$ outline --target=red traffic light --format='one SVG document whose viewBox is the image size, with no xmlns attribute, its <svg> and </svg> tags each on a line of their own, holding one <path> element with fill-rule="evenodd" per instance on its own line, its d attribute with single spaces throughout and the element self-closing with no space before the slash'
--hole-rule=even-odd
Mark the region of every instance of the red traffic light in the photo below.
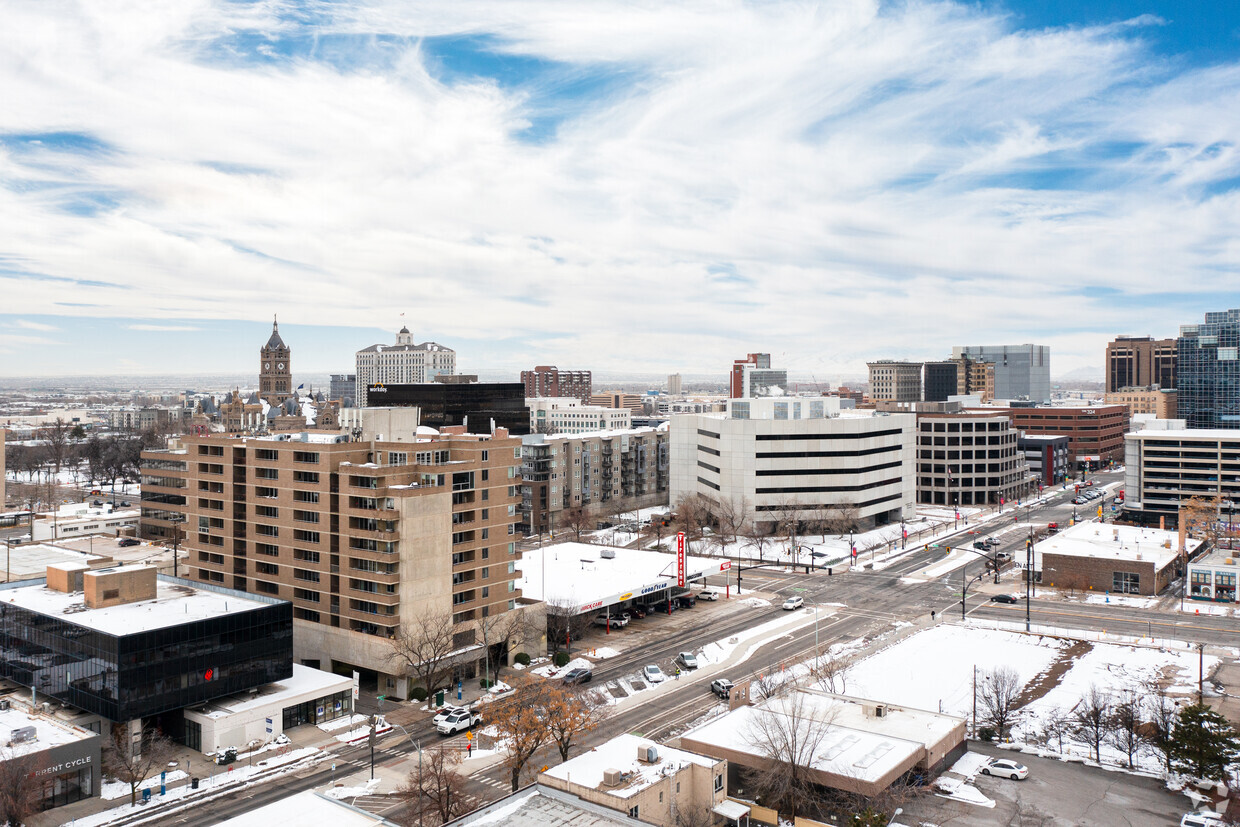
<svg viewBox="0 0 1240 827">
<path fill-rule="evenodd" d="M 214 669 L 207 669 L 204 673 L 204 680 L 208 682 L 214 679 Z"/>
</svg>

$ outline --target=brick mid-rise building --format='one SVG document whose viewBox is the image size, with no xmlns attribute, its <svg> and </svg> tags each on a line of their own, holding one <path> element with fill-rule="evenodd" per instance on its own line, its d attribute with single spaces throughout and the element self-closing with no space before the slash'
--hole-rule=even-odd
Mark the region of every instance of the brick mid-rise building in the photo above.
<svg viewBox="0 0 1240 827">
<path fill-rule="evenodd" d="M 1098 405 L 1090 407 L 1014 407 L 998 410 L 1011 418 L 1013 424 L 1020 432 L 1030 435 L 1061 435 L 1069 437 L 1069 462 L 1080 469 L 1087 463 L 1095 469 L 1102 463 L 1123 461 L 1124 453 L 1124 437 L 1128 429 L 1130 419 L 1128 407 L 1124 405 Z"/>
<path fill-rule="evenodd" d="M 419 436 L 413 441 L 349 441 L 343 436 L 311 433 L 284 435 L 287 439 L 187 435 L 172 450 L 143 452 L 143 534 L 149 538 L 171 539 L 177 519 L 184 519 L 180 538 L 185 577 L 234 589 L 291 600 L 294 607 L 296 656 L 301 663 L 335 671 L 358 669 L 375 674 L 381 693 L 407 698 L 408 682 L 389 665 L 390 642 L 400 626 L 428 615 L 451 615 L 458 649 L 479 644 L 478 621 L 516 608 L 516 527 L 520 503 L 520 440 L 500 428 L 492 435 L 465 434 L 462 427 Z M 455 668 L 459 677 L 472 676 L 481 647 L 460 658 Z"/>
<path fill-rule="evenodd" d="M 537 366 L 532 370 L 522 370 L 521 380 L 525 387 L 526 398 L 551 397 L 575 398 L 585 402 L 592 394 L 592 372 L 588 370 L 575 371 L 561 370 L 554 366 Z"/>
</svg>

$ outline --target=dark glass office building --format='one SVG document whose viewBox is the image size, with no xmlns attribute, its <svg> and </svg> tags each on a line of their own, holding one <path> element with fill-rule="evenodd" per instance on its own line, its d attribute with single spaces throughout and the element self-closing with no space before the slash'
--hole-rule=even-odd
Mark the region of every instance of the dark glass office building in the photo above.
<svg viewBox="0 0 1240 827">
<path fill-rule="evenodd" d="M 946 401 L 951 396 L 957 394 L 958 388 L 957 375 L 962 366 L 955 362 L 928 362 L 924 364 L 924 401 Z"/>
<path fill-rule="evenodd" d="M 38 694 L 119 722 L 168 713 L 224 695 L 243 691 L 293 676 L 292 607 L 289 602 L 176 578 L 159 576 L 156 599 L 100 609 L 84 608 L 81 595 L 51 591 L 43 578 L 0 585 L 0 675 L 35 690 Z"/>
<path fill-rule="evenodd" d="M 511 436 L 530 434 L 530 414 L 525 402 L 525 385 L 519 383 L 481 383 L 459 384 L 425 383 L 397 384 L 375 384 L 367 387 L 368 404 L 375 406 L 415 406 L 420 408 L 419 424 L 438 429 L 448 426 L 467 425 L 469 433 L 490 433 L 492 420 L 496 427 L 506 428 Z"/>
<path fill-rule="evenodd" d="M 1240 308 L 1221 312 L 1207 313 L 1203 324 L 1182 326 L 1177 343 L 1177 401 L 1179 417 L 1185 419 L 1189 428 L 1240 429 Z"/>
</svg>

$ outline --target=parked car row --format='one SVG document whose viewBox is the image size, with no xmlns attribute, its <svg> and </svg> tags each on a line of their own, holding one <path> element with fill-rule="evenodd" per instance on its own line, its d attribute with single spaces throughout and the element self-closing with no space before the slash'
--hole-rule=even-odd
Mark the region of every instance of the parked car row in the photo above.
<svg viewBox="0 0 1240 827">
<path fill-rule="evenodd" d="M 593 624 L 600 627 L 615 629 L 623 628 L 634 619 L 641 619 L 653 614 L 667 614 L 682 609 L 693 608 L 698 600 L 716 601 L 720 598 L 718 592 L 704 591 L 696 594 L 687 593 L 673 597 L 669 600 L 663 600 L 654 604 L 638 605 L 610 613 L 599 614 L 593 620 Z"/>
</svg>

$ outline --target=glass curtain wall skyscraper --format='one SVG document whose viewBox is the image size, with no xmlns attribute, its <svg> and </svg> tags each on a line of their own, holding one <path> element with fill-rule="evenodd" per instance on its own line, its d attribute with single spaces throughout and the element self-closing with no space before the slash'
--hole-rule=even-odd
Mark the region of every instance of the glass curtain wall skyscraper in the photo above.
<svg viewBox="0 0 1240 827">
<path fill-rule="evenodd" d="M 1181 326 L 1177 347 L 1178 374 L 1177 379 L 1178 412 L 1190 428 L 1240 428 L 1240 308 L 1207 314 L 1203 324 Z"/>
</svg>

